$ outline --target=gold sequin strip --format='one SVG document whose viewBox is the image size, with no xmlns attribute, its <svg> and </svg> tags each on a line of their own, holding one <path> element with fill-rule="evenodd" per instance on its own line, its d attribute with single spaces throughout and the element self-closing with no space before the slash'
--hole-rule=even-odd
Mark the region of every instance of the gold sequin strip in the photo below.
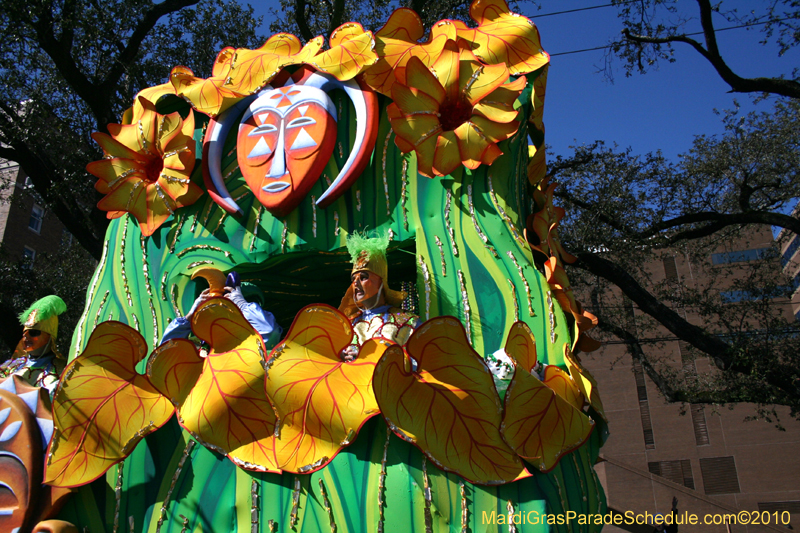
<svg viewBox="0 0 800 533">
<path fill-rule="evenodd" d="M 188 531 L 189 527 L 189 519 L 181 513 L 179 516 L 183 521 L 182 528 L 180 532 L 181 533 L 185 533 Z"/>
<path fill-rule="evenodd" d="M 178 289 L 177 284 L 173 284 L 171 288 L 171 300 L 175 313 L 178 318 L 183 316 L 180 309 L 178 305 L 177 298 Z"/>
<path fill-rule="evenodd" d="M 587 502 L 588 500 L 587 495 L 587 491 L 585 485 L 580 466 L 577 459 L 576 454 L 569 454 L 572 458 L 580 484 L 583 502 Z"/>
<path fill-rule="evenodd" d="M 484 242 L 484 247 L 492 253 L 495 258 L 499 258 L 499 257 L 494 247 L 489 243 L 489 239 L 483 232 L 479 225 L 477 218 L 474 211 L 473 200 L 473 191 L 471 183 L 467 188 L 468 194 L 468 210 L 473 223 L 474 228 L 480 238 Z"/>
<path fill-rule="evenodd" d="M 94 328 L 96 328 L 98 321 L 110 292 L 106 291 L 104 296 L 101 302 L 94 320 L 93 327 Z"/>
<path fill-rule="evenodd" d="M 157 315 L 152 301 L 153 295 L 149 271 L 148 261 L 147 257 L 146 238 L 142 235 L 140 238 L 140 242 L 142 253 L 142 259 L 143 269 L 146 291 L 148 295 L 148 302 L 150 309 L 153 322 L 153 347 L 157 346 L 158 342 L 157 336 L 158 332 L 158 328 Z"/>
<path fill-rule="evenodd" d="M 290 528 L 294 528 L 297 524 L 298 520 L 298 515 L 300 494 L 301 488 L 301 482 L 299 477 L 295 476 L 294 479 L 294 487 L 292 497 L 292 507 L 290 517 Z"/>
<path fill-rule="evenodd" d="M 453 198 L 451 190 L 448 189 L 446 193 L 446 201 L 444 215 L 446 228 L 449 234 L 453 250 L 453 255 L 458 258 L 458 250 L 456 245 L 455 234 L 451 224 L 450 217 L 452 198 Z"/>
<path fill-rule="evenodd" d="M 510 286 L 514 308 L 514 321 L 516 322 L 520 320 L 519 315 L 519 304 L 517 299 L 516 288 L 512 280 L 510 279 L 506 279 Z"/>
<path fill-rule="evenodd" d="M 426 533 L 432 533 L 432 529 L 433 523 L 431 509 L 431 503 L 432 499 L 429 480 L 427 472 L 427 457 L 423 454 L 422 461 L 423 487 L 424 501 L 424 511 L 425 529 Z"/>
<path fill-rule="evenodd" d="M 508 529 L 509 533 L 517 533 L 517 528 L 513 521 L 514 509 L 513 503 L 510 499 L 507 503 L 508 521 Z"/>
<path fill-rule="evenodd" d="M 357 211 L 361 212 L 361 191 L 357 189 L 356 189 L 355 193 L 356 199 L 356 207 Z"/>
<path fill-rule="evenodd" d="M 159 518 L 156 529 L 156 533 L 160 533 L 160 530 L 166 517 L 166 513 L 170 502 L 172 493 L 180 476 L 182 470 L 187 459 L 195 445 L 196 444 L 194 440 L 189 440 L 185 447 L 176 469 L 171 480 L 171 482 L 160 509 Z"/>
<path fill-rule="evenodd" d="M 189 264 L 186 268 L 191 269 L 201 265 L 208 264 L 214 264 L 212 260 L 200 260 L 202 261 L 197 261 Z"/>
<path fill-rule="evenodd" d="M 378 508 L 379 520 L 377 530 L 378 533 L 383 533 L 384 527 L 384 502 L 385 482 L 387 473 L 386 466 L 389 444 L 390 442 L 391 430 L 387 425 L 386 436 L 381 464 L 381 470 L 379 478 L 378 493 Z"/>
<path fill-rule="evenodd" d="M 205 244 L 199 244 L 186 248 L 182 250 L 178 253 L 178 257 L 182 257 L 192 252 L 202 250 L 214 251 L 222 253 L 229 259 L 232 259 L 233 255 L 232 253 L 219 247 Z"/>
<path fill-rule="evenodd" d="M 250 253 L 254 251 L 257 239 L 257 235 L 261 220 L 264 210 L 264 206 L 260 205 L 258 210 L 254 224 L 251 243 L 249 249 Z"/>
<path fill-rule="evenodd" d="M 472 326 L 470 316 L 471 312 L 469 304 L 468 295 L 465 279 L 463 272 L 459 269 L 457 272 L 460 284 L 462 299 L 462 303 L 464 311 L 465 319 L 467 326 L 466 331 L 469 343 L 471 343 Z"/>
<path fill-rule="evenodd" d="M 169 254 L 173 254 L 183 225 L 186 219 L 186 215 L 181 215 L 175 230 L 172 241 L 169 248 Z"/>
<path fill-rule="evenodd" d="M 408 160 L 403 157 L 402 165 L 401 188 L 401 209 L 403 216 L 404 229 L 408 231 L 408 212 L 406 208 L 406 204 L 408 197 L 408 185 L 409 181 L 408 176 Z"/>
<path fill-rule="evenodd" d="M 336 533 L 337 529 L 335 522 L 332 508 L 330 504 L 326 490 L 322 478 L 317 481 L 319 482 L 320 492 L 323 499 L 323 506 L 328 515 L 331 533 Z"/>
<path fill-rule="evenodd" d="M 466 488 L 463 480 L 459 480 L 459 484 L 461 499 L 461 525 L 462 523 L 461 532 L 464 533 L 468 533 L 468 504 L 466 496 Z"/>
<path fill-rule="evenodd" d="M 283 223 L 283 228 L 281 240 L 281 253 L 284 254 L 286 253 L 286 249 L 288 230 L 288 224 L 286 220 L 284 220 Z"/>
<path fill-rule="evenodd" d="M 216 233 L 222 226 L 224 222 L 229 215 L 227 211 L 222 210 L 222 212 L 218 222 L 216 226 L 212 232 L 212 234 L 216 234 Z"/>
<path fill-rule="evenodd" d="M 259 533 L 259 517 L 258 486 L 258 482 L 254 477 L 251 484 L 251 533 Z"/>
<path fill-rule="evenodd" d="M 316 198 L 313 194 L 311 197 L 312 219 L 312 234 L 316 239 L 317 233 L 317 217 L 316 202 Z"/>
<path fill-rule="evenodd" d="M 532 301 L 531 290 L 529 284 L 524 276 L 523 271 L 512 251 L 508 251 L 507 254 L 512 260 L 514 264 L 523 283 L 527 297 L 529 315 L 532 317 L 535 316 L 534 311 L 532 305 Z"/>
<path fill-rule="evenodd" d="M 387 232 L 388 237 L 389 241 L 393 241 L 395 236 L 394 231 L 391 229 L 393 228 L 389 228 Z"/>
<path fill-rule="evenodd" d="M 166 288 L 166 283 L 168 275 L 168 272 L 164 272 L 164 273 L 161 280 L 161 284 L 160 288 L 161 298 L 163 301 L 167 301 Z"/>
<path fill-rule="evenodd" d="M 493 189 L 491 173 L 490 171 L 487 176 L 490 197 L 497 211 L 506 222 L 512 234 L 519 244 L 524 245 L 525 241 L 523 237 L 521 237 L 509 215 L 505 211 L 500 204 Z"/>
<path fill-rule="evenodd" d="M 334 211 L 334 221 L 335 225 L 334 230 L 334 236 L 338 236 L 340 231 L 339 222 L 339 217 L 338 212 Z"/>
<path fill-rule="evenodd" d="M 277 525 L 274 520 L 270 519 L 269 521 L 268 519 L 268 527 L 269 533 L 276 533 L 277 531 Z"/>
<path fill-rule="evenodd" d="M 565 515 L 568 511 L 568 507 L 564 498 L 562 491 L 561 486 L 558 480 L 558 477 L 554 475 L 553 478 L 555 484 L 558 491 L 560 501 L 562 506 L 563 512 Z"/>
<path fill-rule="evenodd" d="M 198 213 L 195 213 L 193 216 L 193 221 L 191 226 L 190 227 L 190 233 L 194 233 L 198 220 Z"/>
<path fill-rule="evenodd" d="M 131 316 L 133 320 L 133 325 L 135 329 L 141 333 L 139 320 L 138 319 L 135 313 L 131 313 Z"/>
<path fill-rule="evenodd" d="M 209 201 L 208 206 L 205 211 L 203 218 L 202 224 L 204 227 L 207 226 L 208 221 L 210 217 L 212 210 L 217 204 L 213 201 Z M 194 225 L 192 229 L 193 231 L 194 229 Z M 196 224 L 196 219 L 195 222 Z"/>
<path fill-rule="evenodd" d="M 391 215 L 388 181 L 387 176 L 387 155 L 390 139 L 393 132 L 390 130 L 387 134 L 384 145 L 383 149 L 382 160 L 382 175 L 385 194 L 386 202 L 387 216 Z"/>
<path fill-rule="evenodd" d="M 93 278 L 84 309 L 78 328 L 78 333 L 76 341 L 76 345 L 77 349 L 80 349 L 84 325 L 88 319 L 88 313 L 99 281 L 100 275 L 104 268 L 107 259 L 109 246 L 109 241 L 104 242 L 103 250 L 99 264 L 93 276 Z"/>
<path fill-rule="evenodd" d="M 158 335 L 159 331 L 156 311 L 153 303 L 152 299 L 148 299 L 148 302 L 151 313 L 151 315 L 153 322 L 153 342 L 152 346 L 154 347 L 158 346 Z"/>
<path fill-rule="evenodd" d="M 441 258 L 441 262 L 442 276 L 446 278 L 446 265 L 444 252 L 442 243 L 438 236 L 435 236 L 435 241 L 439 249 Z"/>
<path fill-rule="evenodd" d="M 552 293 L 549 289 L 546 294 L 547 303 L 549 311 L 550 338 L 551 345 L 555 343 L 555 322 L 554 305 L 552 297 Z"/>
<path fill-rule="evenodd" d="M 115 488 L 115 507 L 113 527 L 113 533 L 116 533 L 119 529 L 119 522 L 121 503 L 123 479 L 124 461 L 119 463 L 118 462 L 117 473 L 117 482 Z"/>
<path fill-rule="evenodd" d="M 121 275 L 125 292 L 129 307 L 133 306 L 132 299 L 125 268 L 125 251 L 127 231 L 128 225 L 130 218 L 126 217 L 125 223 L 123 226 L 123 232 L 120 241 L 121 250 L 120 253 L 120 265 Z"/>
<path fill-rule="evenodd" d="M 430 316 L 431 298 L 431 287 L 430 274 L 427 266 L 422 255 L 419 255 L 418 261 L 423 273 L 423 275 L 425 286 L 425 317 L 427 320 Z"/>
</svg>

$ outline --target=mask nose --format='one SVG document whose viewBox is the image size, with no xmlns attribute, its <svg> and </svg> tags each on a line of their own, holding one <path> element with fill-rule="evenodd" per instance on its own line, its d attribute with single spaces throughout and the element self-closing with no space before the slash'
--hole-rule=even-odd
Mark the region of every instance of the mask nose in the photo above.
<svg viewBox="0 0 800 533">
<path fill-rule="evenodd" d="M 285 139 L 285 128 L 283 124 L 281 124 L 279 135 L 275 148 L 270 169 L 266 176 L 268 178 L 277 179 L 283 177 L 286 173 Z"/>
</svg>

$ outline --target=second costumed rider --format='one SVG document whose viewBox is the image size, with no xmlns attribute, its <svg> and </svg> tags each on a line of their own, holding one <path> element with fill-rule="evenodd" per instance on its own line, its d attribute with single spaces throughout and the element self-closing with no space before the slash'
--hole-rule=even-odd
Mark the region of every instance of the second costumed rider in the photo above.
<svg viewBox="0 0 800 533">
<path fill-rule="evenodd" d="M 419 323 L 419 317 L 400 308 L 406 296 L 404 292 L 391 290 L 388 285 L 388 269 L 386 253 L 389 242 L 388 236 L 369 238 L 356 233 L 348 237 L 347 246 L 353 265 L 351 273 L 351 283 L 338 308 L 350 321 L 354 331 L 353 342 L 343 350 L 343 359 L 348 362 L 354 360 L 360 346 L 371 338 L 382 337 L 393 341 L 401 345 L 405 344 Z"/>
<path fill-rule="evenodd" d="M 263 293 L 255 284 L 239 280 L 239 276 L 235 271 L 228 275 L 225 288 L 225 297 L 238 306 L 245 318 L 250 324 L 261 336 L 267 349 L 273 348 L 279 341 L 282 333 L 282 329 L 275 319 L 273 314 L 263 309 L 264 297 Z M 202 303 L 212 297 L 209 289 L 205 289 L 195 301 L 193 305 L 185 317 L 178 317 L 167 326 L 161 339 L 160 344 L 174 338 L 188 338 L 191 334 L 191 320 L 192 316 Z"/>
</svg>

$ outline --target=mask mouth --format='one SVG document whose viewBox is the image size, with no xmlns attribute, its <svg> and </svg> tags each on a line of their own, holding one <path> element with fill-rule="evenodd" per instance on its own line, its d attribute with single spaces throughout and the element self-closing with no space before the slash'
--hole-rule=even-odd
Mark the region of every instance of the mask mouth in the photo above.
<svg viewBox="0 0 800 533">
<path fill-rule="evenodd" d="M 274 182 L 262 187 L 262 191 L 269 193 L 275 193 L 280 192 L 288 188 L 290 185 L 289 183 L 281 181 L 277 182 Z"/>
</svg>

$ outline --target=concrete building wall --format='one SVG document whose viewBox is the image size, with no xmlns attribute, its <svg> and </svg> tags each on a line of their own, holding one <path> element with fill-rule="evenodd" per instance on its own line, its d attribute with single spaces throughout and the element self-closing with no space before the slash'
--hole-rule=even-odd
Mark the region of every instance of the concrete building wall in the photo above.
<svg viewBox="0 0 800 533">
<path fill-rule="evenodd" d="M 756 413 L 754 405 L 738 404 L 731 409 L 694 405 L 668 404 L 638 363 L 634 363 L 623 344 L 608 343 L 596 352 L 581 355 L 582 361 L 597 380 L 609 422 L 610 437 L 600 454 L 604 460 L 595 467 L 606 490 L 609 506 L 619 512 L 670 514 L 673 495 L 679 499 L 678 511 L 697 514 L 702 521 L 704 514 L 715 515 L 719 521 L 723 514 L 744 511 L 789 511 L 792 528 L 800 528 L 800 423 L 790 416 L 788 409 L 776 408 L 785 431 L 778 430 L 773 422 L 762 420 L 746 421 Z M 657 355 L 678 372 L 695 372 L 702 376 L 715 371 L 709 358 L 692 359 L 686 345 L 665 330 L 656 334 L 667 340 L 644 346 L 648 355 Z M 669 253 L 651 266 L 653 284 L 670 279 L 677 291 L 707 281 L 707 273 L 684 256 Z M 750 234 L 746 239 L 721 246 L 719 260 L 746 257 L 735 255 L 751 250 L 776 248 L 771 231 L 766 228 Z M 773 513 L 770 525 L 732 525 L 732 532 L 788 531 L 785 525 L 777 525 Z M 700 525 L 679 527 L 681 531 L 725 532 L 726 526 Z M 787 320 L 795 320 L 793 309 L 785 299 L 774 303 L 784 309 Z M 701 317 L 689 309 L 675 309 L 691 322 L 699 323 Z M 622 529 L 607 525 L 604 531 L 612 533 Z M 768 260 L 778 264 L 774 251 Z M 625 527 L 629 531 L 641 531 L 635 528 Z"/>
</svg>

